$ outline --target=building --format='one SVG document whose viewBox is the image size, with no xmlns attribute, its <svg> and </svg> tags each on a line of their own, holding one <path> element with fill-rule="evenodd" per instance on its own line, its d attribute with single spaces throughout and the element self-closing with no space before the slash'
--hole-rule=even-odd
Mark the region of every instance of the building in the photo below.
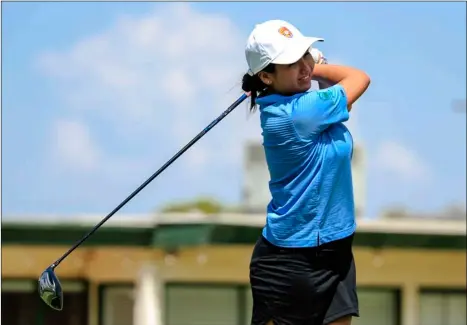
<svg viewBox="0 0 467 325">
<path fill-rule="evenodd" d="M 268 186 L 270 179 L 269 171 L 267 165 L 263 145 L 259 142 L 246 142 L 244 149 L 244 166 L 243 170 L 244 174 L 244 183 L 242 196 L 243 200 L 242 204 L 245 211 L 251 213 L 266 213 L 266 208 L 271 199 L 270 191 Z"/>
<path fill-rule="evenodd" d="M 365 210 L 366 204 L 366 154 L 363 146 L 362 146 L 355 142 L 354 147 L 352 161 L 352 171 L 354 194 L 355 211 L 357 219 L 364 216 L 366 212 Z"/>
<path fill-rule="evenodd" d="M 248 265 L 252 249 L 264 223 L 264 215 L 219 215 L 211 216 L 166 214 L 153 217 L 143 216 L 115 216 L 84 245 L 71 254 L 56 270 L 65 291 L 64 311 L 59 312 L 51 310 L 40 301 L 36 289 L 37 279 L 46 268 L 101 219 L 77 216 L 70 221 L 50 220 L 46 217 L 3 219 L 2 228 L 2 324 L 15 325 L 139 325 L 143 324 L 166 325 L 249 325 L 251 305 L 248 283 Z M 358 292 L 361 308 L 361 318 L 354 320 L 353 325 L 466 325 L 466 221 L 410 220 L 383 220 L 360 220 L 354 250 L 358 275 Z"/>
</svg>

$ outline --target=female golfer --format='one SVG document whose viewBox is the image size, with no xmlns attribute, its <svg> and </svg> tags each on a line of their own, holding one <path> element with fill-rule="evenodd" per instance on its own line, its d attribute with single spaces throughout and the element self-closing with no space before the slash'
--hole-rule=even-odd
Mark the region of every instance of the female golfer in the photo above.
<svg viewBox="0 0 467 325">
<path fill-rule="evenodd" d="M 316 325 L 329 324 L 350 325 L 352 316 L 359 316 L 356 290 L 356 274 L 352 250 L 353 235 L 356 229 L 351 168 L 353 141 L 348 129 L 341 123 L 348 120 L 351 105 L 365 92 L 371 80 L 364 72 L 349 67 L 319 64 L 310 53 L 312 44 L 323 39 L 305 37 L 292 25 L 284 21 L 272 20 L 256 26 L 249 37 L 245 50 L 249 71 L 243 78 L 242 89 L 251 94 L 251 110 L 259 106 L 264 148 L 270 175 L 269 186 L 272 198 L 267 208 L 267 222 L 253 251 L 250 267 L 250 280 L 254 304 L 251 325 Z M 325 82 L 334 85 L 325 89 L 310 92 L 312 79 Z"/>
</svg>

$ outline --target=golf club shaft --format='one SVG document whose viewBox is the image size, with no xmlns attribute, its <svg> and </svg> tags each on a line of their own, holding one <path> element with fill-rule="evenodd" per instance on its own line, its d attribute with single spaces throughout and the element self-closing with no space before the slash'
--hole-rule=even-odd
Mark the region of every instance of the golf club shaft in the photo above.
<svg viewBox="0 0 467 325">
<path fill-rule="evenodd" d="M 143 183 L 132 193 L 124 200 L 111 212 L 103 219 L 93 228 L 81 239 L 77 242 L 62 256 L 51 265 L 52 269 L 56 267 L 70 254 L 93 234 L 97 230 L 110 218 L 124 206 L 143 189 L 160 174 L 178 158 L 194 144 L 200 139 L 225 117 L 237 107 L 241 103 L 248 97 L 246 94 L 243 94 L 229 107 L 217 118 L 212 122 L 205 128 L 186 145 L 179 151 L 158 170 Z"/>
</svg>

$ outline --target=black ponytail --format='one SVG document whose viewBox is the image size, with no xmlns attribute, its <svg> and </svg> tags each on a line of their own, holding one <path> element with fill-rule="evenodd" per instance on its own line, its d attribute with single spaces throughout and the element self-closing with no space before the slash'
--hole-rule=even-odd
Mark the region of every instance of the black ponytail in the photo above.
<svg viewBox="0 0 467 325">
<path fill-rule="evenodd" d="M 246 72 L 242 79 L 242 90 L 246 92 L 250 92 L 250 112 L 254 112 L 256 109 L 256 98 L 259 96 L 264 95 L 263 91 L 268 88 L 259 77 L 258 74 L 252 76 Z M 275 67 L 272 63 L 265 68 L 261 71 L 272 73 L 275 71 Z"/>
</svg>

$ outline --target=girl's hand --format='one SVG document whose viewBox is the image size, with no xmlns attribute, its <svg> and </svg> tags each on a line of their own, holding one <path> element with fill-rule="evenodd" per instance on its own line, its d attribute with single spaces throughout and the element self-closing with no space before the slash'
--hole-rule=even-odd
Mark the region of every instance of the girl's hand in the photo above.
<svg viewBox="0 0 467 325">
<path fill-rule="evenodd" d="M 327 64 L 327 59 L 326 59 L 321 51 L 315 48 L 312 48 L 310 51 L 310 53 L 313 59 L 316 64 Z"/>
</svg>

